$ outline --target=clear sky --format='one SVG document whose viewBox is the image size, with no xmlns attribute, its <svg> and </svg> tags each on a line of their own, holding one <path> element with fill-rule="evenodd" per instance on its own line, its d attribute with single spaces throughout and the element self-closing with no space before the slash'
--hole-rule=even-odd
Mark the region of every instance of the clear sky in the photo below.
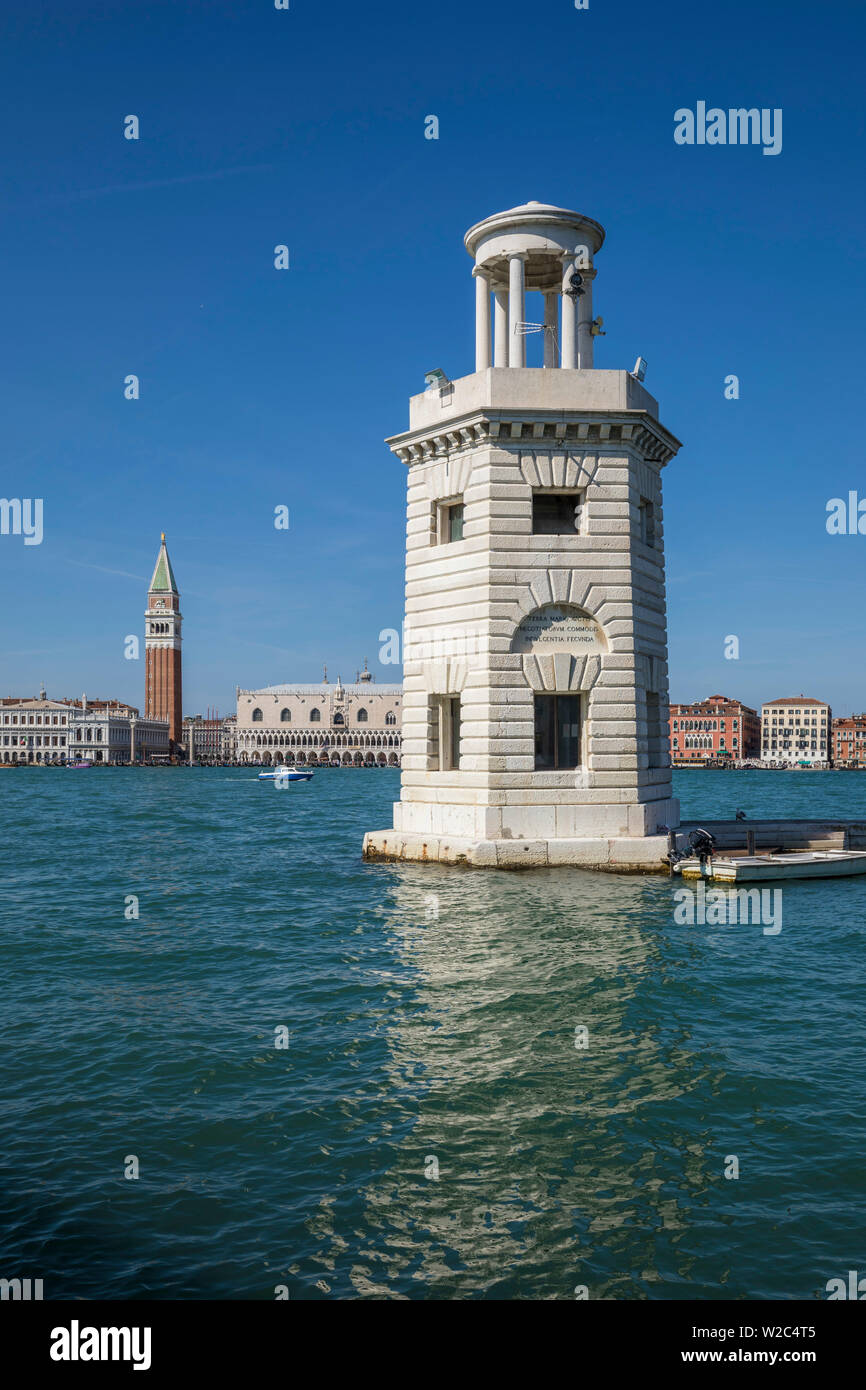
<svg viewBox="0 0 866 1390">
<path fill-rule="evenodd" d="M 401 626 L 405 471 L 382 441 L 408 424 L 408 401 L 432 366 L 456 377 L 473 370 L 474 291 L 462 233 L 483 216 L 534 198 L 581 210 L 606 226 L 593 307 L 606 321 L 595 365 L 629 369 L 640 352 L 664 422 L 685 445 L 664 474 L 672 700 L 727 693 L 751 702 L 802 692 L 830 700 L 837 713 L 866 708 L 865 536 L 828 536 L 826 502 L 866 486 L 860 416 L 864 370 L 864 3 L 594 0 L 582 11 L 571 0 L 295 1 L 283 12 L 269 0 L 80 0 L 3 6 L 0 72 L 3 130 L 0 240 L 3 455 L 0 496 L 44 499 L 43 544 L 0 535 L 0 693 L 88 694 L 143 703 L 143 661 L 124 660 L 124 636 L 142 632 L 146 585 L 165 529 L 184 609 L 184 712 L 232 708 L 234 687 L 341 675 L 347 681 L 367 656 L 379 680 L 400 679 L 400 668 L 378 664 L 379 630 Z M 674 111 L 697 105 L 783 109 L 783 151 L 774 157 L 755 147 L 674 144 Z M 289 245 L 291 269 L 274 269 L 274 245 Z M 140 376 L 140 400 L 123 399 L 127 374 Z M 277 505 L 290 508 L 290 530 L 274 530 Z M 124 117 L 139 117 L 140 139 L 124 139 Z M 740 660 L 723 657 L 728 634 L 740 638 Z M 739 376 L 740 399 L 724 399 L 727 375 Z M 439 117 L 439 140 L 425 140 L 425 116 Z"/>
</svg>

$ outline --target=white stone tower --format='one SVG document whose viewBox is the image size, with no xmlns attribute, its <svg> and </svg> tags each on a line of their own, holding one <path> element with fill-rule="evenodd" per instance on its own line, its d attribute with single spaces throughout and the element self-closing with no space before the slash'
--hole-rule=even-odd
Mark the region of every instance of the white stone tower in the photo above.
<svg viewBox="0 0 866 1390">
<path fill-rule="evenodd" d="M 455 381 L 430 372 L 427 390 L 410 401 L 410 429 L 388 442 L 408 470 L 402 781 L 392 829 L 366 835 L 364 856 L 510 866 L 569 863 L 637 870 L 661 866 L 668 829 L 678 825 L 678 804 L 671 796 L 661 470 L 680 444 L 659 422 L 657 403 L 628 370 L 594 370 L 592 286 L 605 231 L 591 218 L 546 204 L 530 203 L 487 218 L 465 234 L 476 284 L 476 371 Z M 526 367 L 526 345 L 542 333 L 544 367 Z M 526 296 L 533 290 L 543 295 L 541 321 L 528 322 Z"/>
</svg>

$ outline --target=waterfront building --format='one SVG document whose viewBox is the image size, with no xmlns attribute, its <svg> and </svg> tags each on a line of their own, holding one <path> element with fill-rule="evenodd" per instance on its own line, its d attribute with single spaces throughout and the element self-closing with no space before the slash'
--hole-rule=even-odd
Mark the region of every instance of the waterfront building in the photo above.
<svg viewBox="0 0 866 1390">
<path fill-rule="evenodd" d="M 130 763 L 132 747 L 136 761 L 168 760 L 168 722 L 142 719 L 135 708 L 116 700 L 94 700 L 84 696 L 79 700 L 48 700 L 43 691 L 38 699 L 4 699 L 0 704 L 0 737 L 3 762 L 54 764 L 84 760 L 106 765 Z"/>
<path fill-rule="evenodd" d="M 713 695 L 704 700 L 687 704 L 671 704 L 670 709 L 670 745 L 672 761 L 675 765 L 712 761 L 727 761 L 734 763 L 759 758 L 761 749 L 761 721 L 756 711 L 741 702 L 722 695 Z"/>
<path fill-rule="evenodd" d="M 402 687 L 398 684 L 377 685 L 366 667 L 354 684 L 329 683 L 326 676 L 320 685 L 293 684 L 277 685 L 255 690 L 237 689 L 236 757 L 240 763 L 289 764 L 296 763 L 363 766 L 382 765 L 399 766 L 401 754 L 401 723 Z"/>
<path fill-rule="evenodd" d="M 72 716 L 70 730 L 69 761 L 87 760 L 100 764 L 123 765 L 131 763 L 164 762 L 169 761 L 169 725 L 167 720 L 142 718 L 138 709 L 115 700 L 101 701 L 85 697 L 71 704 Z"/>
<path fill-rule="evenodd" d="M 440 369 L 427 373 L 428 390 L 411 398 L 409 429 L 387 442 L 408 471 L 402 779 L 393 827 L 366 835 L 367 858 L 437 859 L 489 865 L 567 863 L 656 868 L 666 853 L 666 829 L 679 824 L 668 750 L 668 684 L 661 471 L 681 446 L 660 422 L 657 403 L 641 383 L 646 364 L 639 358 L 634 371 L 594 369 L 593 348 L 602 321 L 593 317 L 594 258 L 603 244 L 604 229 L 590 217 L 549 205 L 530 203 L 487 218 L 466 233 L 465 246 L 474 263 L 476 310 L 475 372 L 453 381 Z"/>
<path fill-rule="evenodd" d="M 47 699 L 43 688 L 38 698 L 7 697 L 0 701 L 0 760 L 4 763 L 64 763 L 68 757 L 72 709 L 69 701 Z"/>
<path fill-rule="evenodd" d="M 844 717 L 837 717 L 832 720 L 831 752 L 834 765 L 852 768 L 866 767 L 866 713 Z"/>
<path fill-rule="evenodd" d="M 782 698 L 763 703 L 762 709 L 761 761 L 779 765 L 793 765 L 804 763 L 815 766 L 829 766 L 832 754 L 830 742 L 831 710 L 827 703 L 804 695 Z"/>
<path fill-rule="evenodd" d="M 181 616 L 179 594 L 162 532 L 160 548 L 152 579 L 149 586 L 145 633 L 145 718 L 159 721 L 168 720 L 170 749 L 172 755 L 180 750 L 182 738 L 182 699 Z"/>
<path fill-rule="evenodd" d="M 235 758 L 235 746 L 236 714 L 221 718 L 218 714 L 186 716 L 183 721 L 185 750 L 195 763 L 220 764 L 232 762 Z"/>
</svg>

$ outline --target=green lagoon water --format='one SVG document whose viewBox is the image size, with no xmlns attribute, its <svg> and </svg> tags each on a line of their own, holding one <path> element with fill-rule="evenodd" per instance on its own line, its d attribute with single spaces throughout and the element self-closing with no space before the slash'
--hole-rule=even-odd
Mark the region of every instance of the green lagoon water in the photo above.
<svg viewBox="0 0 866 1390">
<path fill-rule="evenodd" d="M 557 870 L 516 873 L 362 864 L 362 832 L 388 825 L 400 775 L 391 771 L 330 771 L 281 791 L 241 769 L 110 769 L 81 773 L 32 769 L 0 774 L 3 857 L 0 992 L 0 1277 L 42 1277 L 46 1298 L 272 1299 L 283 1284 L 292 1298 L 569 1299 L 584 1284 L 593 1299 L 823 1299 L 827 1280 L 866 1267 L 864 988 L 866 984 L 866 878 L 785 885 L 783 931 L 677 926 L 670 880 Z M 855 773 L 677 773 L 684 816 L 866 816 L 866 777 Z M 727 1155 L 739 1156 L 740 1179 L 724 1178 Z M 127 1155 L 141 1164 L 137 1181 L 123 1178 Z M 125 900 L 139 897 L 139 919 L 125 920 Z M 589 1049 L 574 1047 L 578 1027 L 589 1028 Z M 276 1028 L 288 1029 L 289 1048 L 274 1047 Z"/>
</svg>

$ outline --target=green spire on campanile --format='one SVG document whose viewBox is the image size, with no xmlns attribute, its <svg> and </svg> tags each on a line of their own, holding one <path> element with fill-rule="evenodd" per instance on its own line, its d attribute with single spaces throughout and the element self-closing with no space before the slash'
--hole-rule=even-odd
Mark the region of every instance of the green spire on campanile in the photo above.
<svg viewBox="0 0 866 1390">
<path fill-rule="evenodd" d="M 179 595 L 179 591 L 173 573 L 165 542 L 165 533 L 161 533 L 161 546 L 152 579 L 149 586 L 149 592 L 169 592 Z"/>
</svg>

